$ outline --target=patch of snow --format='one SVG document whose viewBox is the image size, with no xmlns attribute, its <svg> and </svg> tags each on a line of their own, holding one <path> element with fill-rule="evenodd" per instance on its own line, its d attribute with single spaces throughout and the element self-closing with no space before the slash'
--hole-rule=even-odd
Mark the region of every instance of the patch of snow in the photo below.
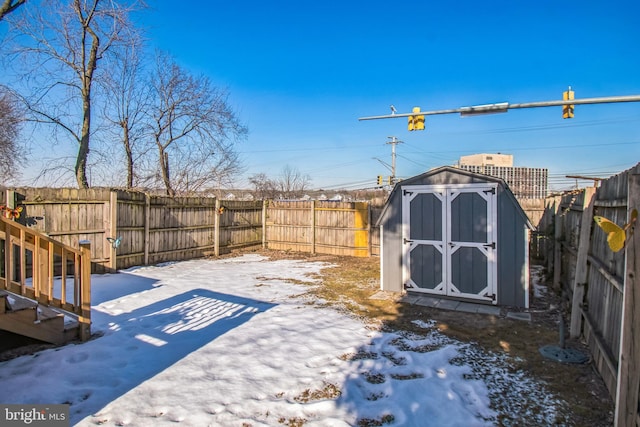
<svg viewBox="0 0 640 427">
<path fill-rule="evenodd" d="M 544 283 L 544 267 L 539 265 L 531 265 L 530 268 L 530 276 L 535 298 L 542 298 L 546 295 L 547 291 L 547 287 Z"/>
</svg>

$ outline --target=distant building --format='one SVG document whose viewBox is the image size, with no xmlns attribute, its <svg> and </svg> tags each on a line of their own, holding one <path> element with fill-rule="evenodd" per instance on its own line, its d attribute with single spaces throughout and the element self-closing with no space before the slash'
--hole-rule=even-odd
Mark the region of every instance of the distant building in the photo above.
<svg viewBox="0 0 640 427">
<path fill-rule="evenodd" d="M 509 167 L 513 167 L 513 155 L 510 155 L 498 153 L 496 154 L 477 154 L 465 156 L 461 156 L 459 162 L 460 165 L 477 166 L 486 166 Z"/>
<path fill-rule="evenodd" d="M 513 155 L 498 154 L 478 154 L 460 157 L 458 168 L 472 172 L 479 173 L 495 177 L 502 178 L 507 184 L 515 196 L 520 199 L 534 199 L 546 197 L 548 185 L 548 169 L 542 168 L 513 167 Z"/>
</svg>

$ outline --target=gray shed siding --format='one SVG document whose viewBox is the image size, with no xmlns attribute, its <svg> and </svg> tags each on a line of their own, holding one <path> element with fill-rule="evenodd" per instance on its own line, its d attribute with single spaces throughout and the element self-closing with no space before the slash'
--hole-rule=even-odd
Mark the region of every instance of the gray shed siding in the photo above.
<svg viewBox="0 0 640 427">
<path fill-rule="evenodd" d="M 401 199 L 395 203 L 388 203 L 383 220 L 380 231 L 381 249 L 380 253 L 381 271 L 381 284 L 383 289 L 395 292 L 403 292 L 402 276 L 403 260 L 402 235 L 402 218 Z"/>
<path fill-rule="evenodd" d="M 498 243 L 497 247 L 498 267 L 498 304 L 522 307 L 528 307 L 529 262 L 528 257 L 528 230 L 527 223 L 522 216 L 521 208 L 511 193 L 503 187 L 498 188 Z"/>
<path fill-rule="evenodd" d="M 505 305 L 521 307 L 528 307 L 528 229 L 530 225 L 526 216 L 513 195 L 508 189 L 503 180 L 448 167 L 444 167 L 403 181 L 395 186 L 386 203 L 378 224 L 381 229 L 381 286 L 383 290 L 400 292 L 404 290 L 403 277 L 402 187 L 409 185 L 434 185 L 498 183 L 497 200 L 497 285 L 498 305 Z"/>
</svg>

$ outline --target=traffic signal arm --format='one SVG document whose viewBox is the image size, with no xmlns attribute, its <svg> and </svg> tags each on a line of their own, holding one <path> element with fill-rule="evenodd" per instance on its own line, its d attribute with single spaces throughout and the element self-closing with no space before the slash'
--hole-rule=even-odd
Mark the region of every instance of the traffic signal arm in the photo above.
<svg viewBox="0 0 640 427">
<path fill-rule="evenodd" d="M 640 102 L 640 95 L 630 95 L 626 96 L 614 96 L 608 97 L 588 98 L 565 100 L 541 101 L 522 103 L 512 103 L 505 102 L 501 103 L 457 108 L 452 109 L 423 111 L 418 110 L 421 116 L 432 115 L 455 114 L 467 115 L 496 113 L 500 113 L 515 109 L 537 108 L 544 107 L 563 106 L 568 105 L 572 107 L 578 105 L 615 103 Z M 384 115 L 361 117 L 357 120 L 363 121 L 367 120 L 390 119 L 395 119 L 409 117 L 410 119 L 409 123 L 415 124 L 415 112 L 409 113 L 396 113 L 389 115 Z"/>
</svg>

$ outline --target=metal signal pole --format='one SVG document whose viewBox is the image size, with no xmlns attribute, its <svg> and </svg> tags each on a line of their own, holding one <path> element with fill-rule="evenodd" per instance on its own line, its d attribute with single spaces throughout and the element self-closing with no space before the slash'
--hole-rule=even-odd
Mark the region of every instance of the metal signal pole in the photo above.
<svg viewBox="0 0 640 427">
<path fill-rule="evenodd" d="M 558 106 L 570 106 L 588 104 L 617 103 L 626 102 L 640 102 L 640 95 L 630 95 L 628 96 L 619 96 L 562 100 L 552 101 L 546 101 L 523 103 L 517 103 L 511 104 L 507 102 L 482 105 L 463 107 L 453 109 L 426 111 L 415 111 L 408 113 L 394 113 L 389 115 L 371 116 L 358 118 L 360 121 L 392 118 L 409 117 L 413 117 L 418 114 L 424 116 L 429 115 L 450 114 L 459 113 L 463 116 L 486 114 L 501 113 L 507 112 L 510 109 L 532 108 Z"/>
</svg>

